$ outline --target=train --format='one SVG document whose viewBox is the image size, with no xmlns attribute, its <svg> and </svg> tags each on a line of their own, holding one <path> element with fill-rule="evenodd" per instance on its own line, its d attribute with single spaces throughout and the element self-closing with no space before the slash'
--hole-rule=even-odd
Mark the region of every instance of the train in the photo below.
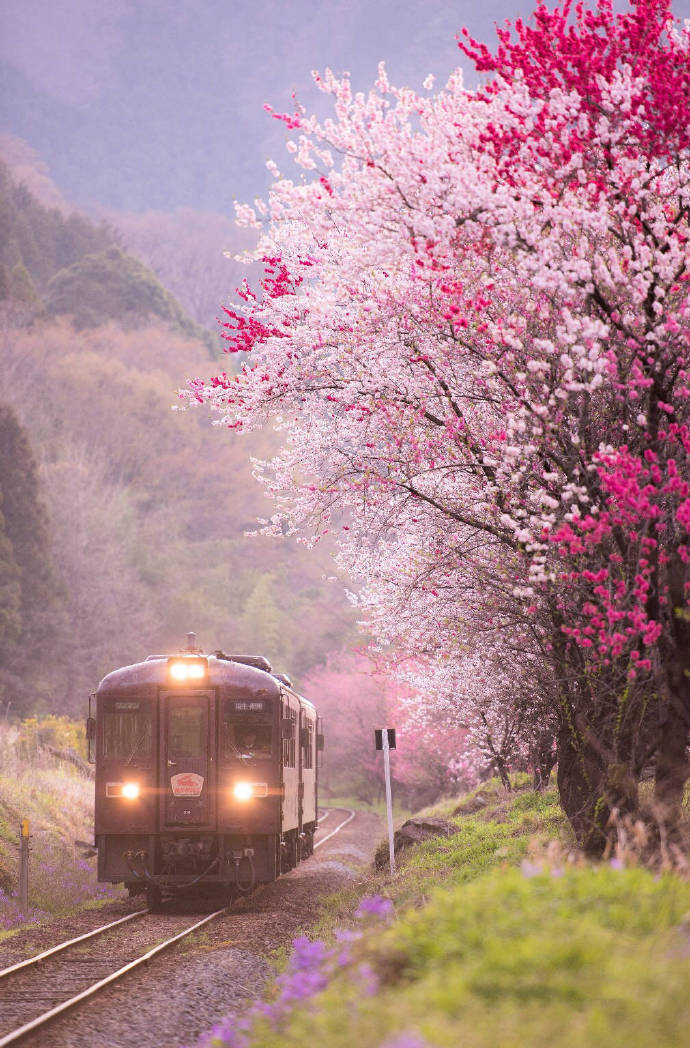
<svg viewBox="0 0 690 1048">
<path fill-rule="evenodd" d="M 294 690 L 287 676 L 274 673 L 268 660 L 261 656 L 227 654 L 219 649 L 205 655 L 196 645 L 195 634 L 188 634 L 186 647 L 172 654 L 153 655 L 107 674 L 90 699 L 86 729 L 90 759 L 95 765 L 95 806 L 94 841 L 98 856 L 98 881 L 124 884 L 132 895 L 146 892 L 148 907 L 157 911 L 182 894 L 222 895 L 227 903 L 290 870 L 312 853 L 318 822 L 319 773 L 324 745 L 322 723 L 313 704 Z"/>
</svg>

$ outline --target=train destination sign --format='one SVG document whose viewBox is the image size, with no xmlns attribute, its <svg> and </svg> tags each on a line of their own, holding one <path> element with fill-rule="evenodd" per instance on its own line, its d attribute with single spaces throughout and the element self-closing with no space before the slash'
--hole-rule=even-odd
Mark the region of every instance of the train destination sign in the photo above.
<svg viewBox="0 0 690 1048">
<path fill-rule="evenodd" d="M 267 708 L 266 703 L 262 700 L 255 700 L 251 701 L 247 700 L 232 700 L 229 704 L 232 710 L 237 713 L 263 713 Z"/>
</svg>

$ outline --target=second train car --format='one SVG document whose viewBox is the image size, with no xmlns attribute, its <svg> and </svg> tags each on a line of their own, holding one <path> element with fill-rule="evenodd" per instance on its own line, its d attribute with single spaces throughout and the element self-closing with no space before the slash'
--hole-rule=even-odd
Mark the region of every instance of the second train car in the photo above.
<svg viewBox="0 0 690 1048">
<path fill-rule="evenodd" d="M 172 655 L 154 656 L 106 675 L 91 699 L 87 732 L 95 768 L 95 842 L 98 852 L 98 880 L 126 884 L 132 894 L 145 891 L 154 910 L 179 893 L 223 893 L 227 901 L 287 872 L 312 853 L 318 821 L 318 772 L 324 739 L 315 706 L 292 689 L 288 678 L 272 673 L 270 664 L 263 657 L 201 653 L 190 633 L 186 649 Z"/>
</svg>

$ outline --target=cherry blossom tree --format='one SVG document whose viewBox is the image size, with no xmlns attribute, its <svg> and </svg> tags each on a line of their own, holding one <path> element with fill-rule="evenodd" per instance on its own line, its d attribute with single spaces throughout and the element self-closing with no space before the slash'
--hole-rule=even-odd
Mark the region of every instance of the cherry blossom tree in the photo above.
<svg viewBox="0 0 690 1048">
<path fill-rule="evenodd" d="M 639 811 L 638 777 L 647 759 L 656 755 L 656 816 L 663 842 L 674 837 L 686 778 L 690 674 L 688 420 L 690 333 L 690 29 L 674 21 L 668 0 L 636 0 L 627 14 L 614 14 L 609 0 L 598 0 L 594 9 L 537 6 L 530 23 L 501 29 L 495 52 L 464 35 L 459 46 L 486 78 L 485 86 L 469 92 L 457 70 L 442 91 L 392 87 L 382 65 L 374 91 L 353 94 L 348 77 L 314 76 L 320 89 L 333 97 L 334 117 L 321 122 L 301 109 L 273 115 L 294 134 L 287 146 L 303 173 L 293 181 L 272 165 L 275 182 L 268 201 L 237 208 L 240 222 L 257 228 L 265 274 L 260 293 L 242 286 L 243 309 L 227 311 L 227 350 L 250 354 L 241 372 L 190 383 L 189 398 L 212 403 L 230 428 L 274 425 L 284 434 L 283 450 L 258 471 L 278 505 L 268 528 L 338 530 L 343 561 L 365 585 L 382 637 L 397 633 L 400 610 L 390 565 L 420 592 L 418 635 L 434 636 L 451 600 L 460 607 L 480 591 L 484 615 L 497 603 L 500 621 L 527 623 L 551 680 L 550 712 L 557 720 L 560 794 L 582 845 L 594 852 L 603 849 L 613 813 Z M 444 630 L 447 660 L 476 640 Z M 476 631 L 476 615 L 456 614 L 452 620 Z"/>
</svg>

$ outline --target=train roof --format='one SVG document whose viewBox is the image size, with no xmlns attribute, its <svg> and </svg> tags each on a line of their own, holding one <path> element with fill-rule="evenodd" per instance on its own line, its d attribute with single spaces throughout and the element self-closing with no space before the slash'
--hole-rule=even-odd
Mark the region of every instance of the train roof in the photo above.
<svg viewBox="0 0 690 1048">
<path fill-rule="evenodd" d="M 313 708 L 313 703 L 299 694 L 286 682 L 290 679 L 270 672 L 270 663 L 261 657 L 247 656 L 228 656 L 220 651 L 207 655 L 197 654 L 208 662 L 208 686 L 230 686 L 250 692 L 276 697 L 283 691 L 288 691 L 302 702 Z M 191 652 L 178 652 L 168 655 L 149 656 L 144 661 L 119 668 L 106 675 L 99 684 L 96 693 L 108 692 L 150 686 L 165 686 L 170 684 L 167 667 L 169 659 L 190 657 Z"/>
</svg>

